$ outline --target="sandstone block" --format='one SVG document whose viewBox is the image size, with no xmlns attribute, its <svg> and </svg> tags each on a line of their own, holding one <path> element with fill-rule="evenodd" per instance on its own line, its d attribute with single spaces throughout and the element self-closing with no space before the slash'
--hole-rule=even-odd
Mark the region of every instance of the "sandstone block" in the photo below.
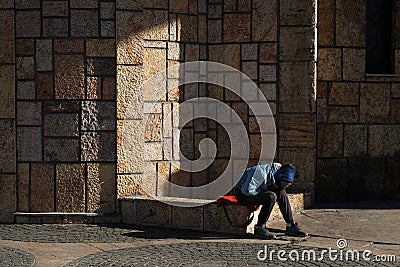
<svg viewBox="0 0 400 267">
<path fill-rule="evenodd" d="M 126 120 L 124 121 L 118 121 L 117 136 L 117 153 L 118 162 L 117 169 L 118 173 L 136 173 L 143 172 L 143 161 L 144 137 L 143 139 L 144 131 L 144 125 L 142 120 Z"/>
<path fill-rule="evenodd" d="M 205 15 L 198 15 L 198 42 L 204 44 L 202 43 L 207 43 L 207 18 Z M 215 31 L 220 33 L 220 35 L 221 37 L 222 29 L 221 21 L 219 19 L 219 25 L 214 25 L 219 28 L 220 29 Z M 214 22 L 217 20 L 210 20 L 208 23 Z M 212 40 L 208 40 L 209 44 L 211 41 Z"/>
<path fill-rule="evenodd" d="M 178 15 L 178 36 L 177 40 L 183 42 L 197 42 L 198 40 L 198 29 L 197 16 L 189 15 Z"/>
<path fill-rule="evenodd" d="M 2 34 L 2 38 L 0 40 L 0 63 L 14 63 L 14 42 L 13 38 L 14 34 L 14 12 L 10 10 L 0 10 L 0 30 Z"/>
<path fill-rule="evenodd" d="M 391 102 L 391 122 L 394 123 L 400 123 L 400 99 L 392 99 Z"/>
<path fill-rule="evenodd" d="M 40 37 L 41 22 L 40 19 L 40 11 L 16 11 L 16 37 Z"/>
<path fill-rule="evenodd" d="M 346 46 L 365 47 L 366 8 L 364 1 L 360 0 L 352 1 L 340 0 L 336 2 L 336 44 L 339 46 Z"/>
<path fill-rule="evenodd" d="M 87 208 L 88 212 L 111 212 L 115 211 L 116 197 L 116 183 L 115 164 L 93 164 L 87 164 Z"/>
<path fill-rule="evenodd" d="M 145 9 L 143 13 L 144 33 L 144 39 L 149 40 L 168 40 L 169 38 L 168 27 L 169 29 L 168 20 L 168 10 L 151 10 Z"/>
<path fill-rule="evenodd" d="M 116 157 L 115 153 L 116 143 L 115 133 L 111 132 L 84 132 L 81 136 L 81 161 L 115 161 Z"/>
<path fill-rule="evenodd" d="M 54 185 L 55 181 L 54 172 L 54 165 L 48 164 L 31 164 L 31 175 L 30 173 L 31 180 L 30 184 L 31 192 L 31 212 L 49 212 L 54 211 Z"/>
<path fill-rule="evenodd" d="M 136 224 L 155 225 L 159 225 L 166 226 L 171 225 L 171 206 L 161 202 L 141 200 L 136 200 L 136 213 L 141 215 L 136 217 Z"/>
<path fill-rule="evenodd" d="M 0 120 L 0 173 L 11 173 L 15 172 L 15 156 L 16 150 L 14 142 L 15 142 L 15 122 L 11 120 Z"/>
<path fill-rule="evenodd" d="M 389 84 L 379 83 L 370 83 L 372 84 L 362 83 L 360 90 L 360 122 L 379 123 L 389 122 L 390 118 L 390 88 Z"/>
<path fill-rule="evenodd" d="M 258 44 L 243 44 L 241 47 L 241 54 L 242 60 L 257 60 L 258 56 L 257 57 L 258 49 Z"/>
<path fill-rule="evenodd" d="M 153 161 L 162 160 L 163 157 L 162 144 L 161 142 L 149 142 L 144 144 L 144 160 L 147 161 Z"/>
<path fill-rule="evenodd" d="M 34 78 L 34 61 L 33 57 L 17 57 L 17 64 L 16 68 L 17 79 L 28 79 L 33 80 Z"/>
<path fill-rule="evenodd" d="M 0 214 L 4 215 L 4 213 L 12 213 L 16 211 L 16 194 L 15 190 L 16 184 L 16 175 L 0 174 Z"/>
<path fill-rule="evenodd" d="M 14 1 L 10 0 L 3 0 L 5 1 L 1 1 L 0 4 L 0 8 L 5 8 L 3 9 L 9 8 L 13 8 L 14 6 Z"/>
<path fill-rule="evenodd" d="M 116 98 L 116 80 L 113 76 L 113 78 L 108 78 L 104 77 L 103 79 L 102 77 L 102 98 L 106 100 L 115 100 Z"/>
<path fill-rule="evenodd" d="M 53 74 L 51 73 L 37 73 L 37 99 L 54 99 L 54 93 Z M 33 90 L 34 88 L 35 84 L 34 86 L 33 84 Z"/>
<path fill-rule="evenodd" d="M 116 56 L 115 47 L 115 40 L 113 39 L 88 39 L 86 42 L 86 55 L 90 57 L 114 57 Z"/>
<path fill-rule="evenodd" d="M 236 2 L 238 1 L 234 0 L 225 0 L 224 3 L 224 11 L 227 12 L 235 12 L 237 11 Z"/>
<path fill-rule="evenodd" d="M 259 87 L 262 94 L 262 95 L 260 93 L 258 97 L 260 101 L 261 100 L 265 99 L 262 96 L 264 96 L 266 100 L 271 101 L 275 101 L 276 99 L 276 84 L 274 83 L 260 83 Z"/>
<path fill-rule="evenodd" d="M 343 50 L 343 79 L 346 80 L 359 81 L 363 81 L 365 77 L 365 56 L 366 52 L 365 49 L 350 49 L 346 48 L 344 49 Z"/>
<path fill-rule="evenodd" d="M 20 161 L 42 161 L 42 144 L 41 127 L 17 127 L 17 146 L 18 150 L 17 159 Z"/>
<path fill-rule="evenodd" d="M 336 81 L 341 79 L 341 57 L 342 53 L 341 49 L 333 48 L 319 48 L 318 51 L 318 69 L 322 71 L 318 71 L 318 80 L 331 80 Z"/>
<path fill-rule="evenodd" d="M 281 130 L 280 143 L 281 146 L 315 146 L 315 123 L 313 115 L 303 114 L 282 114 L 281 117 L 279 126 Z"/>
<path fill-rule="evenodd" d="M 276 65 L 260 65 L 259 68 L 259 74 L 260 82 L 273 82 L 277 80 L 276 75 Z"/>
<path fill-rule="evenodd" d="M 159 142 L 161 141 L 162 127 L 162 116 L 157 114 L 150 114 L 145 122 L 146 125 L 144 138 L 145 142 Z"/>
<path fill-rule="evenodd" d="M 318 1 L 318 19 L 317 23 L 318 31 L 318 44 L 325 46 L 334 46 L 335 28 L 335 0 L 326 0 L 324 1 Z"/>
<path fill-rule="evenodd" d="M 243 0 L 238 0 L 238 11 L 241 12 L 250 12 L 251 10 L 251 1 Z"/>
<path fill-rule="evenodd" d="M 280 21 L 281 25 L 315 25 L 316 21 L 316 10 L 317 2 L 316 0 L 310 1 L 304 1 L 288 0 L 280 5 L 280 12 L 281 16 Z"/>
<path fill-rule="evenodd" d="M 211 43 L 221 43 L 222 41 L 223 30 L 222 29 L 222 20 L 209 20 L 208 23 L 208 42 Z"/>
<path fill-rule="evenodd" d="M 116 37 L 116 26 L 114 21 L 101 21 L 101 26 L 100 24 L 101 30 L 101 37 Z"/>
<path fill-rule="evenodd" d="M 144 61 L 143 66 L 144 80 L 147 80 L 161 71 L 166 68 L 166 57 L 167 55 L 166 50 L 162 49 L 158 49 L 146 48 L 144 51 Z M 153 100 L 158 101 L 158 99 L 154 99 L 154 96 L 148 95 L 150 94 L 154 94 L 152 91 L 151 93 L 146 89 L 152 89 L 146 86 L 144 89 L 144 100 Z"/>
<path fill-rule="evenodd" d="M 169 3 L 169 11 L 171 12 L 184 13 L 188 13 L 188 0 L 171 0 Z"/>
<path fill-rule="evenodd" d="M 260 44 L 259 61 L 261 63 L 276 63 L 277 51 L 277 47 L 276 43 L 267 43 L 263 44 Z"/>
<path fill-rule="evenodd" d="M 115 76 L 116 74 L 116 59 L 114 58 L 88 58 L 87 61 L 87 74 L 93 76 L 106 76 L 104 75 L 111 76 Z"/>
<path fill-rule="evenodd" d="M 143 68 L 140 66 L 118 66 L 117 69 L 117 118 L 120 119 L 138 119 L 143 118 L 143 90 L 142 86 L 143 78 Z"/>
<path fill-rule="evenodd" d="M 18 173 L 17 180 L 18 196 L 17 211 L 24 212 L 29 212 L 29 207 L 30 185 L 30 176 L 29 172 L 30 166 L 27 162 L 22 164 L 18 164 Z"/>
<path fill-rule="evenodd" d="M 210 4 L 208 7 L 208 18 L 211 19 L 218 19 L 222 18 L 222 6 L 218 4 Z"/>
<path fill-rule="evenodd" d="M 100 5 L 100 18 L 103 19 L 115 19 L 115 3 L 113 2 L 101 2 Z M 130 1 L 133 2 L 135 1 Z"/>
<path fill-rule="evenodd" d="M 318 157 L 338 157 L 343 156 L 343 124 L 319 124 L 318 127 L 318 145 L 317 149 Z"/>
<path fill-rule="evenodd" d="M 16 40 L 16 54 L 19 55 L 28 56 L 32 56 L 34 53 L 35 48 L 34 45 L 34 39 L 20 39 Z"/>
<path fill-rule="evenodd" d="M 98 11 L 96 10 L 71 10 L 71 35 L 74 37 L 94 37 L 98 36 Z M 97 0 L 96 2 L 96 7 L 97 5 Z"/>
<path fill-rule="evenodd" d="M 287 60 L 292 60 L 313 61 L 315 57 L 314 53 L 316 48 L 315 47 L 315 28 L 308 26 L 301 26 L 297 27 L 281 27 L 280 34 L 280 60 L 284 61 Z"/>
<path fill-rule="evenodd" d="M 77 55 L 55 55 L 55 93 L 56 99 L 82 99 L 84 96 L 84 62 L 83 56 Z"/>
<path fill-rule="evenodd" d="M 70 8 L 98 8 L 98 0 L 71 0 L 70 6 L 72 7 Z"/>
<path fill-rule="evenodd" d="M 393 98 L 400 98 L 400 83 L 396 84 L 392 84 L 391 90 L 391 94 Z"/>
<path fill-rule="evenodd" d="M 316 196 L 315 197 L 317 202 L 329 202 L 344 201 L 347 199 L 348 179 L 348 164 L 346 159 L 321 159 L 317 161 L 317 169 L 315 185 Z"/>
<path fill-rule="evenodd" d="M 359 115 L 358 108 L 357 106 L 329 106 L 329 122 L 338 123 L 354 123 L 358 122 Z"/>
<path fill-rule="evenodd" d="M 77 139 L 66 138 L 58 139 L 45 138 L 44 143 L 44 160 L 48 162 L 55 161 L 73 161 L 75 162 L 79 160 L 78 156 L 79 152 L 79 143 Z"/>
<path fill-rule="evenodd" d="M 151 192 L 149 191 L 145 191 L 149 189 L 148 188 L 144 186 L 146 185 L 150 182 L 155 184 L 155 176 L 154 176 L 152 181 L 149 181 L 148 180 L 143 177 L 145 174 L 126 174 L 122 175 L 118 175 L 117 178 L 117 183 L 118 197 L 130 196 L 137 195 L 141 195 L 146 196 L 150 193 L 153 195 L 155 190 L 155 186 L 153 187 L 154 191 Z M 145 182 L 146 184 L 142 184 Z"/>
<path fill-rule="evenodd" d="M 0 82 L 1 86 L 0 107 L 0 118 L 15 118 L 15 109 L 14 105 L 15 101 L 15 73 L 14 75 L 15 70 L 14 66 L 8 65 L 0 65 Z"/>
<path fill-rule="evenodd" d="M 43 111 L 47 113 L 62 113 L 66 112 L 71 113 L 78 113 L 80 109 L 80 105 L 81 103 L 77 101 L 46 101 L 42 102 Z"/>
<path fill-rule="evenodd" d="M 251 18 L 250 14 L 225 14 L 224 17 L 224 39 L 223 37 L 224 42 L 249 42 L 250 40 L 250 28 Z"/>
<path fill-rule="evenodd" d="M 44 114 L 44 135 L 47 136 L 75 136 L 79 136 L 79 132 L 78 128 L 79 122 L 79 118 L 78 114 L 68 113 L 62 113 L 58 114 Z"/>
<path fill-rule="evenodd" d="M 312 62 L 285 62 L 280 64 L 280 93 L 279 98 L 280 104 L 279 108 L 281 112 L 311 112 L 315 110 L 315 100 L 314 100 L 316 93 L 314 88 L 316 87 L 315 80 L 315 64 Z M 296 102 L 292 100 L 296 98 Z"/>
<path fill-rule="evenodd" d="M 43 1 L 42 6 L 42 12 L 43 16 L 68 16 L 68 1 Z"/>
<path fill-rule="evenodd" d="M 76 39 L 60 40 L 56 39 L 58 40 L 54 40 L 54 43 L 55 51 L 61 53 L 83 53 L 84 51 L 84 40 L 82 39 Z"/>
<path fill-rule="evenodd" d="M 17 104 L 17 124 L 20 125 L 38 125 L 40 126 L 42 121 L 41 116 L 41 103 L 39 102 L 20 102 L 20 100 Z"/>
<path fill-rule="evenodd" d="M 169 42 L 168 45 L 167 55 L 167 59 L 172 60 L 178 60 L 183 59 L 184 55 L 184 47 L 183 45 L 176 42 Z"/>
<path fill-rule="evenodd" d="M 162 8 L 166 8 L 167 3 L 163 3 L 166 1 L 148 0 L 144 0 L 146 1 L 140 0 L 117 0 L 116 3 L 117 9 L 137 10 L 142 10 L 144 6 L 145 7 L 150 8 L 158 7 Z M 154 3 L 154 7 L 153 5 Z"/>
<path fill-rule="evenodd" d="M 248 76 L 249 78 L 253 80 L 257 80 L 258 76 L 258 66 L 257 62 L 242 62 L 242 72 Z M 265 78 L 263 75 L 264 79 L 274 79 L 273 77 L 269 78 Z M 265 71 L 264 68 L 262 68 L 260 65 L 260 69 L 262 69 Z M 274 73 L 275 75 L 277 74 L 275 73 Z M 276 68 L 275 71 L 276 73 Z"/>
<path fill-rule="evenodd" d="M 52 42 L 52 40 L 37 40 L 36 43 L 36 67 L 37 71 L 51 71 L 53 70 L 52 51 L 53 47 Z"/>
<path fill-rule="evenodd" d="M 389 156 L 393 157 L 397 155 L 400 150 L 400 129 L 399 125 L 370 125 L 368 135 L 368 154 L 372 157 L 384 157 Z"/>
<path fill-rule="evenodd" d="M 189 208 L 172 206 L 172 226 L 175 226 L 181 228 L 195 229 L 199 230 L 203 230 L 203 220 L 204 222 L 203 213 L 203 207 L 191 207 Z"/>
<path fill-rule="evenodd" d="M 261 41 L 277 41 L 277 5 L 276 1 L 270 0 L 253 0 L 252 19 L 252 25 L 258 25 L 252 28 L 252 41 L 258 42 Z"/>
<path fill-rule="evenodd" d="M 209 45 L 209 60 L 228 65 L 234 68 L 239 69 L 240 69 L 240 45 L 236 44 L 228 44 L 226 45 Z"/>
<path fill-rule="evenodd" d="M 345 125 L 344 132 L 344 156 L 347 157 L 355 157 L 366 156 L 367 154 L 367 126 L 365 125 Z"/>
<path fill-rule="evenodd" d="M 86 87 L 86 97 L 89 99 L 101 99 L 101 78 L 99 77 L 87 77 L 86 82 L 87 80 Z"/>
<path fill-rule="evenodd" d="M 358 91 L 359 87 L 359 83 L 344 83 L 340 82 L 342 83 L 332 83 L 330 87 L 329 88 L 329 104 L 332 105 L 357 105 L 358 103 L 359 95 Z"/>
<path fill-rule="evenodd" d="M 56 166 L 56 211 L 61 212 L 85 212 L 85 164 L 60 164 Z"/>
<path fill-rule="evenodd" d="M 44 18 L 43 21 L 43 35 L 46 37 L 67 37 L 69 28 L 68 23 L 68 18 Z"/>
</svg>

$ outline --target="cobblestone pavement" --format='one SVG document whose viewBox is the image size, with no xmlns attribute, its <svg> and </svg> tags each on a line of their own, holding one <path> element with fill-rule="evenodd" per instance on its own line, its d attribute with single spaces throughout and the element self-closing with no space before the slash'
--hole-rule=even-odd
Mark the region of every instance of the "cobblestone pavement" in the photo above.
<svg viewBox="0 0 400 267">
<path fill-rule="evenodd" d="M 316 246 L 304 246 L 305 240 L 297 238 L 290 238 L 277 234 L 279 240 L 265 241 L 246 237 L 182 230 L 145 227 L 136 227 L 121 225 L 33 225 L 0 225 L 0 266 L 31 266 L 36 261 L 35 266 L 65 266 L 69 267 L 76 266 L 274 266 L 278 265 L 283 266 L 400 266 L 393 263 L 358 261 L 347 262 L 343 261 L 331 261 L 326 254 L 322 261 L 280 261 L 276 251 L 284 249 L 287 253 L 294 250 L 292 257 L 297 258 L 296 250 L 301 255 L 302 251 L 313 249 L 316 254 L 316 258 L 320 258 L 323 248 Z M 260 250 L 261 258 L 265 256 L 265 251 L 272 254 L 272 259 L 258 260 L 257 255 Z M 287 254 L 284 258 L 289 258 Z"/>
<path fill-rule="evenodd" d="M 24 251 L 15 248 L 3 246 L 4 247 L 0 246 L 0 266 L 4 267 L 13 266 L 24 267 L 33 266 L 33 265 L 35 261 L 34 257 L 30 254 Z"/>
</svg>

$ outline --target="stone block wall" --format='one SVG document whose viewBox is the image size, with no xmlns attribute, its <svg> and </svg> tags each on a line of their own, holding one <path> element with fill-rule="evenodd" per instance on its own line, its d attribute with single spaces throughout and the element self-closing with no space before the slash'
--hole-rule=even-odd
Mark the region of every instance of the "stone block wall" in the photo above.
<svg viewBox="0 0 400 267">
<path fill-rule="evenodd" d="M 400 62 L 398 57 L 400 45 L 397 39 L 400 22 L 400 16 L 397 11 L 399 3 L 394 1 L 393 27 L 394 69 L 394 75 L 388 76 L 365 76 L 366 47 L 365 37 L 366 17 L 366 1 L 326 0 L 318 2 L 318 46 L 317 145 L 317 172 L 315 184 L 316 200 L 323 201 L 366 200 L 383 198 L 388 199 L 399 199 L 400 180 L 399 171 L 400 167 L 399 154 L 400 150 L 399 87 Z"/>
</svg>

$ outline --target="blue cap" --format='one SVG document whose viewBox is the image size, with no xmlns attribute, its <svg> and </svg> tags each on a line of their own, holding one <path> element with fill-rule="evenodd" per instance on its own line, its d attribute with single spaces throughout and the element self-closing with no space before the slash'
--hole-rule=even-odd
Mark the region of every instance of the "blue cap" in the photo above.
<svg viewBox="0 0 400 267">
<path fill-rule="evenodd" d="M 293 183 L 295 174 L 295 168 L 293 164 L 284 164 L 286 165 L 282 165 L 280 169 L 274 174 L 275 179 L 277 182 L 284 181 L 291 183 Z"/>
</svg>

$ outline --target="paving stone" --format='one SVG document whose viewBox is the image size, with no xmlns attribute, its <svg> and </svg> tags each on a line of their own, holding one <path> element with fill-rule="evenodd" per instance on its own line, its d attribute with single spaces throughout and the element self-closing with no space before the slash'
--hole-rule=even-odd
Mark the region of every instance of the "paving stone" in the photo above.
<svg viewBox="0 0 400 267">
<path fill-rule="evenodd" d="M 56 167 L 56 211 L 61 212 L 85 212 L 85 172 L 85 168 L 84 164 L 57 164 Z"/>
<path fill-rule="evenodd" d="M 84 96 L 84 61 L 83 56 L 75 55 L 55 55 L 55 95 L 57 99 L 82 99 Z"/>
<path fill-rule="evenodd" d="M 115 150 L 116 146 L 115 133 L 111 132 L 84 132 L 81 137 L 81 161 L 115 161 L 116 159 Z"/>
<path fill-rule="evenodd" d="M 0 118 L 15 118 L 15 81 L 15 73 L 14 75 L 15 70 L 14 66 L 6 65 L 0 65 L 0 82 L 1 86 L 0 109 Z"/>
<path fill-rule="evenodd" d="M 41 113 L 41 103 L 39 102 L 23 102 L 19 101 L 18 103 L 17 101 L 17 124 L 20 125 L 36 125 L 40 126 L 42 122 Z"/>
<path fill-rule="evenodd" d="M 322 124 L 318 126 L 318 147 L 317 149 L 318 157 L 339 157 L 343 155 L 343 124 Z"/>
<path fill-rule="evenodd" d="M 88 212 L 115 212 L 116 196 L 116 183 L 115 164 L 101 164 L 91 163 L 87 165 L 87 208 Z"/>
<path fill-rule="evenodd" d="M 78 139 L 64 138 L 59 138 L 55 139 L 49 138 L 45 138 L 44 143 L 44 160 L 48 162 L 55 161 L 72 161 L 76 162 L 80 159 L 78 158 L 79 152 L 79 144 Z"/>
<path fill-rule="evenodd" d="M 91 101 L 82 101 L 82 124 L 81 129 L 85 131 L 90 130 L 115 130 L 115 102 Z"/>
<path fill-rule="evenodd" d="M 250 14 L 225 14 L 224 17 L 224 39 L 223 37 L 224 42 L 249 42 L 250 40 L 250 30 L 251 18 Z"/>
<path fill-rule="evenodd" d="M 74 37 L 94 37 L 98 36 L 98 11 L 96 10 L 71 10 L 71 35 Z M 96 3 L 96 8 L 97 6 L 97 1 L 95 1 Z"/>
<path fill-rule="evenodd" d="M 15 24 L 16 37 L 40 37 L 41 22 L 40 19 L 40 11 L 16 11 L 16 26 Z"/>
<path fill-rule="evenodd" d="M 79 136 L 79 131 L 78 127 L 79 123 L 79 119 L 78 114 L 68 113 L 62 113 L 58 114 L 44 114 L 44 135 L 47 136 L 61 136 L 59 137 L 66 136 Z"/>
<path fill-rule="evenodd" d="M 42 8 L 43 9 L 42 12 L 43 16 L 68 16 L 68 1 L 43 1 Z"/>
<path fill-rule="evenodd" d="M 369 83 L 371 84 L 362 83 L 360 90 L 360 122 L 375 123 L 382 123 L 390 121 L 390 88 L 389 84 L 379 83 Z"/>
<path fill-rule="evenodd" d="M 54 170 L 54 165 L 50 164 L 31 164 L 30 179 L 30 204 L 31 212 L 50 212 L 54 211 L 54 187 L 55 183 Z"/>
<path fill-rule="evenodd" d="M 35 261 L 35 259 L 31 254 L 19 249 L 13 248 L 14 247 L 1 246 L 0 249 L 0 262 L 1 262 L 3 266 L 12 266 L 29 267 L 34 265 Z"/>
<path fill-rule="evenodd" d="M 2 37 L 0 40 L 0 63 L 14 63 L 14 41 L 12 37 L 13 35 L 14 37 L 14 27 L 13 23 L 14 19 L 14 15 L 13 11 L 9 10 L 0 10 L 0 30 L 2 33 Z"/>
<path fill-rule="evenodd" d="M 258 25 L 252 28 L 252 41 L 256 42 L 265 41 L 276 41 L 277 37 L 277 3 L 272 0 L 256 0 L 253 1 L 252 20 L 252 25 Z"/>
<path fill-rule="evenodd" d="M 69 24 L 68 18 L 44 18 L 43 21 L 43 35 L 46 37 L 68 37 L 69 26 L 68 22 Z"/>
<path fill-rule="evenodd" d="M 0 173 L 7 172 L 11 173 L 16 171 L 15 168 L 15 156 L 16 150 L 14 142 L 15 142 L 15 122 L 11 120 L 0 120 L 0 134 L 1 132 L 0 139 Z"/>
<path fill-rule="evenodd" d="M 17 127 L 17 157 L 18 161 L 42 161 L 42 144 L 41 127 Z"/>
</svg>

